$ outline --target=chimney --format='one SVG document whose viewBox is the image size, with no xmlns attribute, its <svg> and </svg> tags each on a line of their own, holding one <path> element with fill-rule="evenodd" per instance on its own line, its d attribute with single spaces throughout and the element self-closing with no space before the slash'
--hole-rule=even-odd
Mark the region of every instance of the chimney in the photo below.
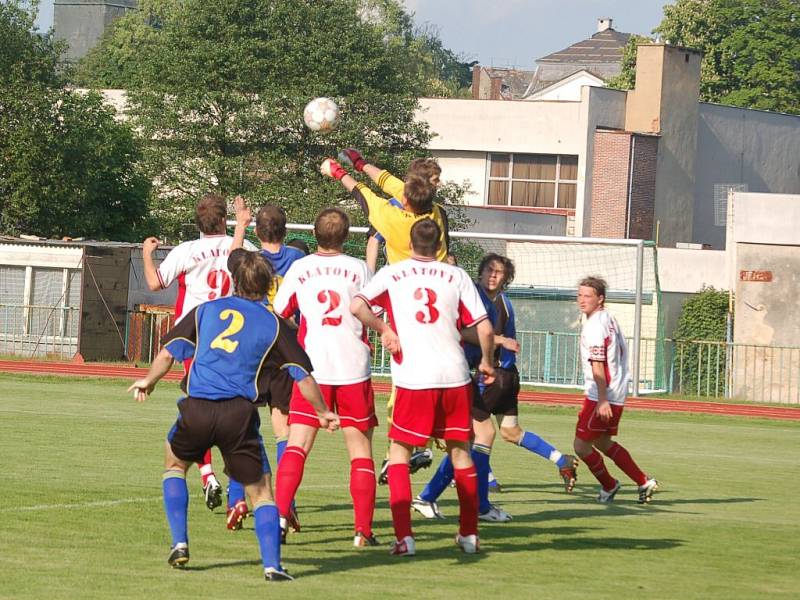
<svg viewBox="0 0 800 600">
<path fill-rule="evenodd" d="M 597 33 L 599 33 L 612 28 L 613 19 L 609 17 L 602 17 L 598 18 L 597 25 Z"/>
</svg>

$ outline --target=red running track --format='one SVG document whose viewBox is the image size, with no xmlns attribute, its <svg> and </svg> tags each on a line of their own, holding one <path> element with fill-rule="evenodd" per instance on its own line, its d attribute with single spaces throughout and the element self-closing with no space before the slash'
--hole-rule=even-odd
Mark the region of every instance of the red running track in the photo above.
<svg viewBox="0 0 800 600">
<path fill-rule="evenodd" d="M 800 407 L 781 407 L 696 401 L 659 399 L 653 398 L 640 397 L 626 399 L 626 409 L 668 412 L 680 412 L 773 419 L 786 420 L 800 420 Z M 142 368 L 104 364 L 80 364 L 60 362 L 0 360 L 0 372 L 54 375 L 119 378 L 132 380 L 143 376 L 148 371 Z M 561 406 L 579 406 L 583 403 L 581 395 L 552 392 L 539 392 L 521 391 L 519 397 L 521 402 Z M 373 384 L 376 392 L 386 393 L 390 391 L 391 385 L 387 382 L 377 381 Z M 173 370 L 164 377 L 168 380 L 179 381 L 183 374 L 181 370 Z"/>
</svg>

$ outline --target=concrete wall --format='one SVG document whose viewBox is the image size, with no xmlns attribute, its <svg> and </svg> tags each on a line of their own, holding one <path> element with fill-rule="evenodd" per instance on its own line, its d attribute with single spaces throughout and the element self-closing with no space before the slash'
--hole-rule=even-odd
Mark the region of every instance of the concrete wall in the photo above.
<svg viewBox="0 0 800 600">
<path fill-rule="evenodd" d="M 579 154 L 582 144 L 582 132 L 579 127 L 580 104 L 571 102 L 525 102 L 422 98 L 416 119 L 428 122 L 434 135 L 429 145 L 431 151 L 450 150 L 511 153 Z"/>
<path fill-rule="evenodd" d="M 800 194 L 800 116 L 772 113 L 711 104 L 701 103 L 699 108 L 694 217 L 692 241 L 708 244 L 717 249 L 725 248 L 726 232 L 724 221 L 719 226 L 716 222 L 714 186 L 718 184 L 745 184 L 749 192 L 769 192 L 781 194 Z M 770 205 L 774 200 L 764 200 Z"/>
<path fill-rule="evenodd" d="M 468 207 L 464 210 L 467 216 L 478 224 L 474 229 L 486 233 L 506 233 L 513 234 L 566 236 L 566 227 L 567 217 L 562 215 L 545 214 L 522 211 L 480 207 Z"/>
<path fill-rule="evenodd" d="M 441 180 L 445 183 L 452 182 L 462 185 L 469 184 L 470 188 L 464 199 L 466 204 L 480 206 L 485 205 L 486 190 L 487 152 L 482 152 L 447 150 L 438 150 L 432 152 L 442 169 Z"/>
<path fill-rule="evenodd" d="M 676 248 L 658 248 L 658 271 L 660 286 L 663 292 L 691 293 L 698 293 L 703 287 L 713 287 L 720 290 L 729 289 L 729 281 L 726 266 L 726 253 L 721 251 L 680 249 Z"/>
<path fill-rule="evenodd" d="M 626 92 L 604 88 L 584 86 L 582 90 L 582 100 L 580 104 L 580 116 L 579 129 L 583 137 L 579 153 L 577 193 L 574 236 L 586 236 L 590 230 L 592 186 L 592 166 L 594 162 L 594 154 L 595 132 L 598 128 L 621 129 L 625 128 Z"/>
<path fill-rule="evenodd" d="M 55 37 L 66 41 L 69 47 L 66 53 L 66 59 L 71 62 L 75 62 L 84 56 L 99 41 L 105 30 L 116 19 L 122 16 L 128 11 L 136 8 L 138 0 L 54 0 L 54 29 Z"/>
</svg>

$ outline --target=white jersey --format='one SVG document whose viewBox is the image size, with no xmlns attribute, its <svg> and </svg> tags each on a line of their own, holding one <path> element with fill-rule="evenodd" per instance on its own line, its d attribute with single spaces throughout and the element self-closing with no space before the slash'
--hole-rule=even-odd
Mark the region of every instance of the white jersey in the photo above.
<svg viewBox="0 0 800 600">
<path fill-rule="evenodd" d="M 181 243 L 170 251 L 158 267 L 157 275 L 162 288 L 166 290 L 176 278 L 179 285 L 175 308 L 175 323 L 179 322 L 183 316 L 199 305 L 207 301 L 231 295 L 233 290 L 230 274 L 227 268 L 227 260 L 233 240 L 230 236 L 222 235 L 202 235 L 199 239 Z M 257 249 L 250 242 L 244 241 L 244 248 L 251 251 Z"/>
<path fill-rule="evenodd" d="M 350 312 L 350 302 L 369 279 L 369 269 L 364 261 L 339 253 L 334 254 L 316 253 L 295 261 L 285 275 L 273 302 L 274 310 L 282 316 L 289 317 L 299 309 L 301 315 L 297 339 L 311 360 L 314 378 L 321 384 L 344 385 L 366 381 L 370 376 L 370 350 L 365 327 Z"/>
<path fill-rule="evenodd" d="M 604 309 L 600 309 L 593 314 L 584 323 L 581 334 L 581 359 L 584 371 L 586 396 L 591 400 L 598 401 L 598 389 L 592 371 L 592 362 L 601 362 L 605 364 L 605 369 L 607 389 L 607 398 L 610 404 L 623 405 L 627 394 L 629 378 L 627 343 L 616 319 Z"/>
<path fill-rule="evenodd" d="M 408 389 L 424 389 L 457 387 L 470 382 L 470 373 L 461 343 L 459 328 L 472 326 L 487 318 L 486 311 L 474 284 L 463 269 L 430 259 L 414 257 L 382 268 L 359 295 L 372 305 L 379 305 L 388 312 L 390 324 L 399 337 L 402 352 L 392 357 L 391 366 L 393 382 L 396 386 Z"/>
</svg>

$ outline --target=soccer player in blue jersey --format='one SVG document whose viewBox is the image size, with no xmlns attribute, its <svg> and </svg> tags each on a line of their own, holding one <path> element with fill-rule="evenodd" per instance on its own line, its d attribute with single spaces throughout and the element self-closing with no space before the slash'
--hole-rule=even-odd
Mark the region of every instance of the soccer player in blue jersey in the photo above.
<svg viewBox="0 0 800 600">
<path fill-rule="evenodd" d="M 514 263 L 506 257 L 491 253 L 483 258 L 478 268 L 479 278 L 477 287 L 494 327 L 495 337 L 495 382 L 485 386 L 479 378 L 476 382 L 480 392 L 473 395 L 473 428 L 475 433 L 472 454 L 478 475 L 479 517 L 482 521 L 499 522 L 510 521 L 512 517 L 505 511 L 491 504 L 488 498 L 488 475 L 490 471 L 490 455 L 496 432 L 491 416 L 495 415 L 500 425 L 500 432 L 503 439 L 555 463 L 567 492 L 571 493 L 576 481 L 577 460 L 573 455 L 562 454 L 546 441 L 531 431 L 523 431 L 518 422 L 519 375 L 516 366 L 516 354 L 519 350 L 516 334 L 514 309 L 504 290 L 514 278 Z M 412 507 L 427 518 L 442 518 L 436 501 L 452 479 L 453 467 L 446 457 L 424 490 L 412 503 Z M 480 357 L 480 350 L 468 342 L 464 347 L 468 360 L 473 366 Z M 475 341 L 469 339 L 466 331 L 465 336 L 466 342 Z"/>
<path fill-rule="evenodd" d="M 294 380 L 299 390 L 317 413 L 321 426 L 330 430 L 338 428 L 338 416 L 326 407 L 317 384 L 310 374 L 312 367 L 307 355 L 300 347 L 293 332 L 263 302 L 271 280 L 270 268 L 257 253 L 238 249 L 231 253 L 228 263 L 235 289 L 234 296 L 212 300 L 195 308 L 162 339 L 163 346 L 146 376 L 129 386 L 137 401 L 142 402 L 171 367 L 174 360 L 195 359 L 182 385 L 187 395 L 178 401 L 179 417 L 169 433 L 166 445 L 163 491 L 164 505 L 172 536 L 172 543 L 167 563 L 179 568 L 189 561 L 187 526 L 188 496 L 185 475 L 191 463 L 199 461 L 210 446 L 217 446 L 220 450 L 228 473 L 243 484 L 254 508 L 255 532 L 260 548 L 265 578 L 269 581 L 292 580 L 280 563 L 280 534 L 279 515 L 273 499 L 268 462 L 259 430 L 260 422 L 255 401 L 268 390 L 268 379 L 277 370 L 286 370 Z"/>
<path fill-rule="evenodd" d="M 268 204 L 260 207 L 255 220 L 255 232 L 261 243 L 260 254 L 271 264 L 273 271 L 272 285 L 267 295 L 268 301 L 272 303 L 282 280 L 292 264 L 305 256 L 301 250 L 283 244 L 287 232 L 285 211 L 276 205 Z M 287 444 L 289 430 L 288 421 L 289 403 L 292 392 L 292 379 L 286 373 L 280 373 L 272 378 L 269 403 L 272 429 L 276 440 L 276 465 L 279 464 Z M 244 518 L 250 513 L 245 498 L 245 490 L 237 480 L 231 479 L 228 487 L 226 527 L 231 530 L 241 529 Z M 295 531 L 299 531 L 300 527 L 296 512 L 292 509 L 289 520 Z"/>
</svg>

